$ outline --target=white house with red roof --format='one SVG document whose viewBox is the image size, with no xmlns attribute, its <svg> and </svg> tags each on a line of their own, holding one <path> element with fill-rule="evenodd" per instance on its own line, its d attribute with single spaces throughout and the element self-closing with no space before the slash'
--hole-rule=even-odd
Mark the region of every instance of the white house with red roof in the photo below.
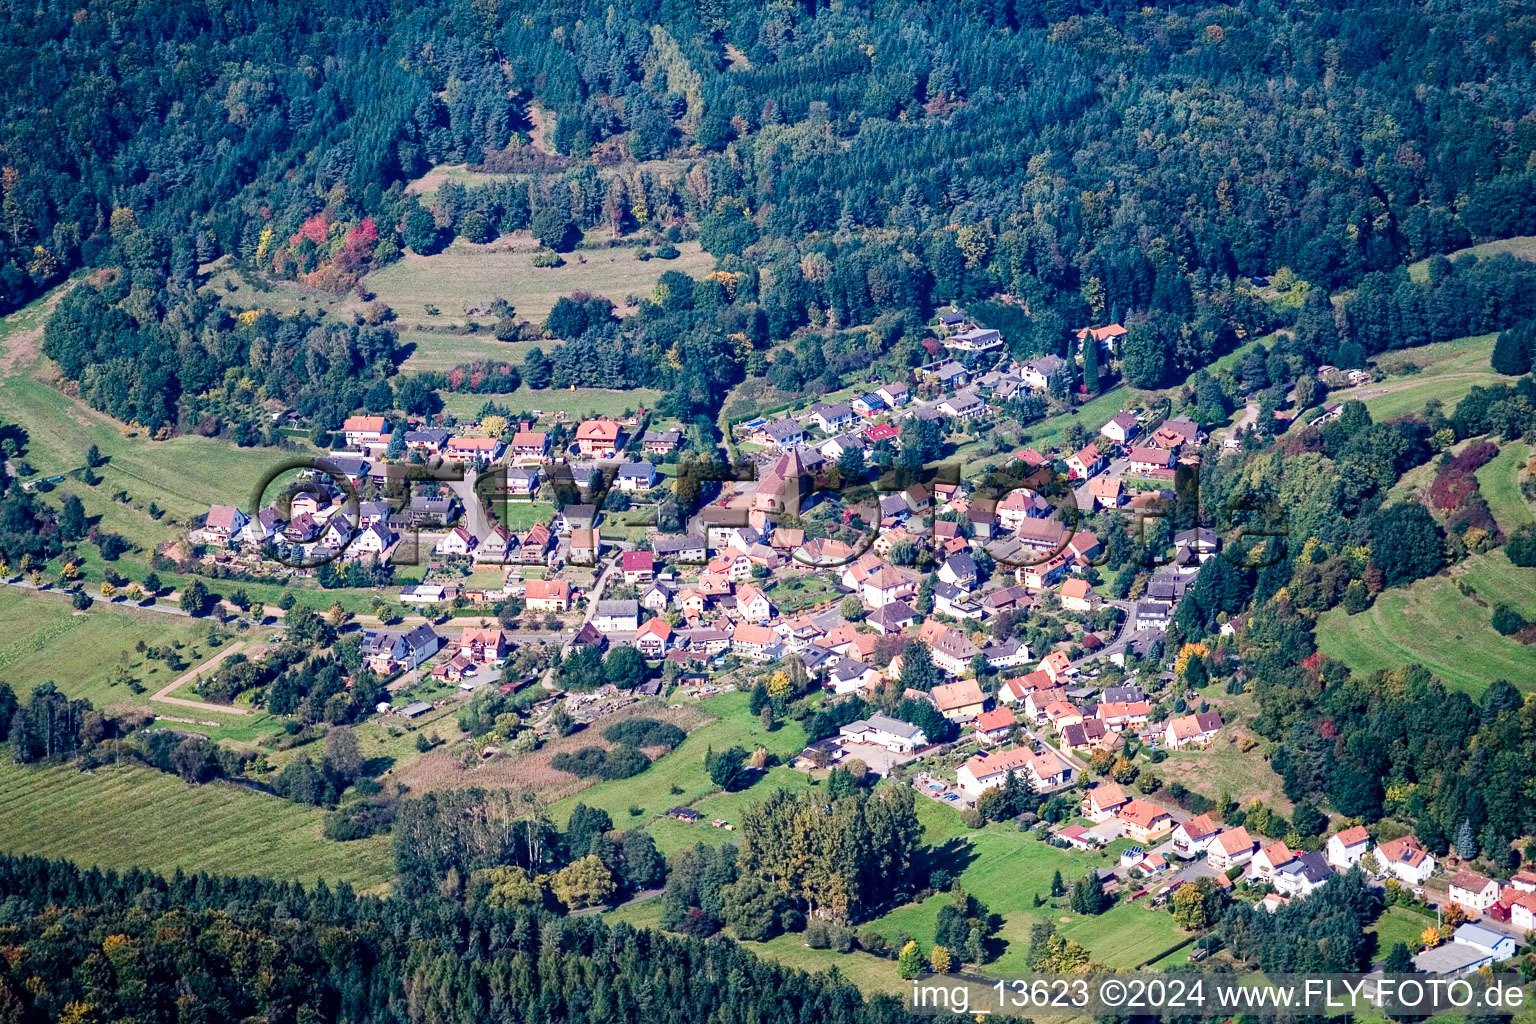
<svg viewBox="0 0 1536 1024">
<path fill-rule="evenodd" d="M 1209 814 L 1201 814 L 1179 824 L 1172 833 L 1171 840 L 1174 852 L 1187 859 L 1191 859 L 1206 851 L 1213 840 L 1221 831 Z"/>
<path fill-rule="evenodd" d="M 390 441 L 388 419 L 383 416 L 351 416 L 344 419 L 343 432 L 348 447 L 374 447 L 387 445 Z"/>
<path fill-rule="evenodd" d="M 1347 871 L 1361 862 L 1370 850 L 1370 837 L 1363 825 L 1355 825 L 1330 837 L 1326 846 L 1326 855 L 1329 865 L 1341 871 Z"/>
<path fill-rule="evenodd" d="M 735 595 L 738 616 L 748 622 L 764 622 L 773 617 L 773 607 L 768 598 L 757 588 L 748 584 L 743 584 L 737 588 Z"/>
<path fill-rule="evenodd" d="M 654 576 L 654 553 L 649 551 L 625 551 L 621 557 L 621 568 L 626 584 L 633 585 L 650 581 Z"/>
<path fill-rule="evenodd" d="M 1373 853 L 1381 871 L 1391 875 L 1403 883 L 1412 886 L 1420 886 L 1433 874 L 1436 864 L 1434 856 L 1423 848 L 1414 835 L 1406 835 L 1378 845 Z"/>
<path fill-rule="evenodd" d="M 578 449 L 583 456 L 610 457 L 616 454 L 621 431 L 620 425 L 615 421 L 604 418 L 583 421 L 577 426 L 576 437 Z"/>
<path fill-rule="evenodd" d="M 1277 871 L 1294 861 L 1297 855 L 1282 842 L 1276 842 L 1259 850 L 1251 860 L 1248 874 L 1250 879 L 1257 881 L 1272 881 Z"/>
<path fill-rule="evenodd" d="M 998 708 L 979 714 L 975 721 L 975 733 L 978 740 L 984 743 L 993 744 L 1004 741 L 1017 723 L 1014 714 L 1006 708 Z"/>
<path fill-rule="evenodd" d="M 1083 816 L 1094 822 L 1102 822 L 1114 817 L 1129 801 L 1121 787 L 1113 782 L 1105 781 L 1096 786 L 1085 795 L 1082 807 Z"/>
<path fill-rule="evenodd" d="M 634 646 L 648 658 L 657 659 L 664 655 L 671 640 L 672 630 L 669 624 L 659 617 L 653 617 L 641 626 L 634 639 Z"/>
<path fill-rule="evenodd" d="M 1501 894 L 1499 885 L 1493 880 L 1476 872 L 1464 869 L 1455 873 L 1449 878 L 1448 893 L 1449 901 L 1461 907 L 1473 916 L 1478 916 L 1498 902 Z"/>
<path fill-rule="evenodd" d="M 1248 862 L 1254 854 L 1258 845 L 1251 837 L 1244 827 L 1240 827 L 1224 831 L 1215 836 L 1206 848 L 1208 865 L 1218 870 L 1225 871 L 1231 868 Z"/>
</svg>

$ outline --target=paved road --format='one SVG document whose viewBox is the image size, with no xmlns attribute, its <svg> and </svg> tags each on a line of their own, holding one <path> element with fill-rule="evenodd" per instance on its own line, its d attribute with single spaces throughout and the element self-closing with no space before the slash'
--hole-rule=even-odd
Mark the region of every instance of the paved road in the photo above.
<svg viewBox="0 0 1536 1024">
<path fill-rule="evenodd" d="M 458 497 L 465 510 L 465 524 L 473 536 L 478 540 L 484 540 L 491 532 L 490 519 L 481 500 L 474 490 L 476 475 L 467 471 L 463 479 L 448 481 L 448 486 Z"/>
</svg>

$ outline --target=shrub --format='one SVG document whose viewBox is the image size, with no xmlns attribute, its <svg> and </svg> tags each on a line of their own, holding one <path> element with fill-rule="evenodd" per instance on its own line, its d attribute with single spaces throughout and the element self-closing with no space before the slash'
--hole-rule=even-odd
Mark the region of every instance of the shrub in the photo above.
<svg viewBox="0 0 1536 1024">
<path fill-rule="evenodd" d="M 627 778 L 639 774 L 650 765 L 649 759 L 637 748 L 627 745 L 621 745 L 611 750 L 593 746 L 584 747 L 574 752 L 561 752 L 554 755 L 550 763 L 556 769 L 583 777 L 610 780 Z"/>
<path fill-rule="evenodd" d="M 682 729 L 670 723 L 650 718 L 637 717 L 623 720 L 607 726 L 601 734 L 610 742 L 638 747 L 660 746 L 670 748 L 675 747 L 682 742 L 686 735 Z"/>
</svg>

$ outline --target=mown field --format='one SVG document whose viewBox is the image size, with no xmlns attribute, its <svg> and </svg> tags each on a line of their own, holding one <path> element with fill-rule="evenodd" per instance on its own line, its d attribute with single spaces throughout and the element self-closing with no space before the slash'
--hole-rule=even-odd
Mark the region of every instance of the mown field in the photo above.
<svg viewBox="0 0 1536 1024">
<path fill-rule="evenodd" d="M 1388 373 L 1387 379 L 1355 388 L 1343 389 L 1329 393 L 1328 401 L 1362 400 L 1376 422 L 1422 411 L 1430 399 L 1439 399 L 1449 413 L 1475 387 L 1510 381 L 1492 370 L 1489 361 L 1496 335 L 1485 334 L 1385 353 L 1376 358 L 1377 366 Z M 1405 374 L 1409 363 L 1419 369 Z"/>
<path fill-rule="evenodd" d="M 1405 664 L 1422 664 L 1441 677 L 1449 686 L 1477 694 L 1494 680 L 1505 679 L 1529 691 L 1536 690 L 1536 646 L 1526 646 L 1491 629 L 1492 608 L 1506 603 L 1529 619 L 1536 620 L 1536 570 L 1514 567 L 1501 548 L 1487 553 L 1472 555 L 1447 573 L 1383 592 L 1370 609 L 1351 617 L 1339 607 L 1320 616 L 1317 634 L 1321 650 L 1363 673 Z M 1477 471 L 1480 488 L 1496 519 L 1505 531 L 1536 519 L 1519 489 L 1519 476 L 1530 453 L 1530 445 L 1518 442 L 1504 445 L 1498 456 Z M 1472 589 L 1475 597 L 1460 593 L 1458 580 Z"/>
<path fill-rule="evenodd" d="M 488 308 L 497 297 L 512 303 L 518 319 L 541 323 L 558 299 L 579 290 L 601 295 L 622 306 L 630 296 L 646 296 L 663 273 L 673 269 L 698 277 L 712 269 L 715 261 L 695 242 L 678 244 L 678 259 L 639 261 L 631 248 L 591 249 L 564 254 L 565 266 L 539 269 L 531 263 L 537 245 L 525 237 L 520 245 L 508 238 L 481 246 L 458 241 L 439 254 L 424 257 L 408 253 L 399 261 L 365 277 L 361 285 L 394 310 L 402 326 L 462 322 L 471 319 L 488 322 L 490 317 L 468 311 Z M 425 312 L 429 304 L 440 311 L 434 317 Z"/>
<path fill-rule="evenodd" d="M 100 708 L 125 703 L 148 706 L 152 694 L 213 654 L 206 624 L 168 615 L 105 608 L 100 601 L 89 611 L 77 614 L 65 599 L 29 594 L 12 587 L 0 587 L 0 621 L 7 626 L 0 640 L 0 676 L 23 698 L 36 684 L 52 681 L 69 697 L 87 699 Z M 152 648 L 176 645 L 185 665 L 179 671 L 134 650 L 139 641 Z M 127 684 L 112 681 L 120 667 L 140 683 L 144 692 L 136 694 Z"/>
<path fill-rule="evenodd" d="M 169 874 L 178 868 L 222 874 L 258 874 L 304 881 L 346 881 L 362 888 L 386 886 L 393 870 L 388 836 L 347 843 L 330 842 L 319 833 L 322 812 L 228 783 L 193 786 L 147 767 L 128 765 L 85 773 L 70 765 L 36 768 L 14 765 L 7 750 L 0 748 L 0 851 L 54 857 L 106 868 L 144 867 Z"/>
</svg>

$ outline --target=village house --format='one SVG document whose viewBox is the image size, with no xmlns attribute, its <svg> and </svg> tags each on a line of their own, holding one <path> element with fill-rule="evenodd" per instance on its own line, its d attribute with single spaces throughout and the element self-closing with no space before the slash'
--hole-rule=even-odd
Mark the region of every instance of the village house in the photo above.
<svg viewBox="0 0 1536 1024">
<path fill-rule="evenodd" d="M 1536 930 L 1536 893 L 1528 891 L 1517 891 L 1510 901 L 1510 923 L 1524 932 L 1528 933 Z"/>
<path fill-rule="evenodd" d="M 1090 584 L 1082 578 L 1074 578 L 1065 581 L 1061 586 L 1059 592 L 1062 607 L 1069 611 L 1084 613 L 1090 612 L 1093 608 L 1094 593 Z"/>
<path fill-rule="evenodd" d="M 1110 357 L 1118 355 L 1119 350 L 1127 331 L 1125 327 L 1118 323 L 1112 323 L 1102 327 L 1092 327 L 1080 329 L 1076 335 L 1080 345 L 1085 344 L 1090 338 L 1101 346 Z"/>
<path fill-rule="evenodd" d="M 1328 864 L 1342 871 L 1347 871 L 1362 861 L 1370 848 L 1370 838 L 1364 826 L 1356 825 L 1330 837 L 1326 846 Z"/>
<path fill-rule="evenodd" d="M 947 674 L 953 676 L 961 676 L 967 672 L 971 661 L 981 650 L 960 630 L 944 625 L 941 629 L 932 632 L 932 638 L 925 641 L 929 643 L 934 664 Z"/>
<path fill-rule="evenodd" d="M 602 634 L 633 632 L 639 628 L 639 606 L 637 601 L 632 599 L 602 600 L 598 601 L 590 623 Z"/>
<path fill-rule="evenodd" d="M 595 529 L 582 528 L 571 530 L 569 537 L 568 556 L 570 564 L 580 566 L 588 566 L 596 564 L 600 554 L 600 536 Z"/>
<path fill-rule="evenodd" d="M 893 635 L 906 629 L 918 618 L 909 604 L 899 600 L 885 604 L 871 612 L 864 621 L 881 635 Z"/>
<path fill-rule="evenodd" d="M 972 391 L 961 391 L 938 404 L 938 410 L 947 416 L 963 420 L 974 420 L 986 414 L 987 404 Z"/>
<path fill-rule="evenodd" d="M 693 619 L 699 618 L 708 607 L 709 601 L 707 597 L 697 589 L 690 587 L 682 590 L 676 595 L 675 602 L 678 607 L 686 618 Z"/>
<path fill-rule="evenodd" d="M 898 408 L 910 400 L 910 390 L 906 384 L 901 382 L 896 382 L 881 385 L 875 392 L 891 409 Z"/>
<path fill-rule="evenodd" d="M 670 625 L 659 617 L 653 617 L 641 626 L 634 639 L 634 646 L 650 660 L 660 659 L 666 652 L 672 633 Z"/>
<path fill-rule="evenodd" d="M 503 632 L 498 628 L 466 627 L 462 629 L 459 644 L 459 653 L 474 663 L 490 665 L 498 663 L 503 660 L 508 650 L 508 643 Z"/>
<path fill-rule="evenodd" d="M 1005 708 L 998 708 L 978 714 L 974 724 L 974 734 L 979 741 L 988 744 L 995 744 L 1005 741 L 1017 722 L 1012 712 Z"/>
<path fill-rule="evenodd" d="M 1016 531 L 1027 519 L 1043 519 L 1049 516 L 1052 508 L 1049 502 L 1034 490 L 1020 487 L 1010 491 L 996 506 L 995 512 L 998 523 L 1005 530 Z"/>
<path fill-rule="evenodd" d="M 972 325 L 958 331 L 945 340 L 946 347 L 966 352 L 982 352 L 1001 347 L 1003 342 L 999 331 Z"/>
<path fill-rule="evenodd" d="M 1207 861 L 1211 867 L 1221 871 L 1249 862 L 1258 846 L 1243 826 L 1221 832 L 1206 847 Z"/>
<path fill-rule="evenodd" d="M 846 429 L 857 421 L 857 415 L 848 403 L 839 402 L 837 403 L 817 403 L 812 406 L 811 417 L 824 432 L 833 434 Z"/>
<path fill-rule="evenodd" d="M 389 676 L 398 671 L 408 671 L 417 668 L 437 652 L 440 642 L 438 635 L 429 625 L 423 624 L 408 631 L 398 630 L 383 630 L 365 633 L 358 653 L 369 668 L 380 675 Z"/>
<path fill-rule="evenodd" d="M 671 591 L 667 585 L 659 582 L 654 582 L 641 594 L 640 601 L 641 607 L 656 614 L 662 614 L 671 603 L 672 597 Z"/>
<path fill-rule="evenodd" d="M 419 454 L 429 458 L 441 452 L 452 435 L 452 431 L 445 428 L 422 428 L 407 431 L 404 438 L 407 451 Z"/>
<path fill-rule="evenodd" d="M 1125 836 L 1144 846 L 1170 833 L 1174 826 L 1172 816 L 1165 810 L 1146 801 L 1134 798 L 1119 810 L 1118 815 Z"/>
<path fill-rule="evenodd" d="M 930 692 L 930 698 L 941 714 L 953 721 L 968 721 L 981 713 L 985 705 L 985 697 L 975 679 L 965 679 L 958 682 L 934 686 Z"/>
<path fill-rule="evenodd" d="M 1173 851 L 1181 857 L 1191 860 L 1206 851 L 1220 830 L 1208 814 L 1201 814 L 1179 824 L 1173 831 L 1171 838 Z"/>
<path fill-rule="evenodd" d="M 1151 443 L 1158 447 L 1173 450 L 1177 450 L 1187 444 L 1199 444 L 1205 439 L 1197 424 L 1187 418 L 1169 419 L 1152 434 Z"/>
<path fill-rule="evenodd" d="M 1026 362 L 1022 366 L 1022 377 L 1027 386 L 1038 391 L 1048 389 L 1052 378 L 1062 372 L 1067 366 L 1066 360 L 1054 355 L 1045 355 Z"/>
<path fill-rule="evenodd" d="M 658 477 L 655 467 L 649 462 L 626 463 L 619 468 L 616 479 L 616 485 L 621 492 L 632 493 L 646 491 L 656 486 Z"/>
<path fill-rule="evenodd" d="M 1420 886 L 1433 874 L 1436 864 L 1435 858 L 1418 841 L 1414 835 L 1407 835 L 1378 845 L 1374 851 L 1374 855 L 1381 872 L 1392 875 L 1405 885 Z"/>
<path fill-rule="evenodd" d="M 647 430 L 642 435 L 641 445 L 644 452 L 648 454 L 667 454 L 677 450 L 681 445 L 683 437 L 682 432 L 677 430 L 662 431 L 652 430 Z"/>
<path fill-rule="evenodd" d="M 879 681 L 879 674 L 876 670 L 860 661 L 847 657 L 841 657 L 832 666 L 828 672 L 827 684 L 835 694 L 841 695 L 856 692 L 873 686 Z"/>
<path fill-rule="evenodd" d="M 1119 733 L 1128 730 L 1138 730 L 1145 725 L 1151 713 L 1151 703 L 1143 700 L 1132 702 L 1104 702 L 1098 705 L 1096 715 L 1111 733 Z"/>
<path fill-rule="evenodd" d="M 1075 750 L 1090 749 L 1103 746 L 1111 735 L 1102 722 L 1096 718 L 1089 718 L 1078 724 L 1064 727 L 1061 731 L 1060 737 L 1062 742 L 1068 749 Z"/>
<path fill-rule="evenodd" d="M 736 607 L 738 616 L 748 622 L 765 622 L 773 617 L 774 611 L 772 604 L 765 594 L 754 586 L 743 584 L 736 589 Z"/>
<path fill-rule="evenodd" d="M 1219 713 L 1212 711 L 1177 717 L 1169 720 L 1163 737 L 1165 746 L 1171 750 L 1181 750 L 1191 747 L 1208 748 L 1223 726 Z"/>
<path fill-rule="evenodd" d="M 1175 455 L 1172 450 L 1154 447 L 1138 447 L 1131 448 L 1128 458 L 1128 472 L 1134 475 L 1146 475 L 1169 470 L 1174 464 Z"/>
<path fill-rule="evenodd" d="M 1464 909 L 1470 915 L 1474 917 L 1480 916 L 1497 902 L 1500 896 L 1500 888 L 1495 881 L 1474 871 L 1463 869 L 1450 876 L 1448 887 L 1448 901 Z"/>
<path fill-rule="evenodd" d="M 958 362 L 949 359 L 931 370 L 940 385 L 947 389 L 953 389 L 964 386 L 971 379 L 971 373 L 967 368 Z"/>
<path fill-rule="evenodd" d="M 928 739 L 922 729 L 915 725 L 879 714 L 875 714 L 866 719 L 854 721 L 840 728 L 839 735 L 842 742 L 875 745 L 897 754 L 911 754 L 928 745 Z"/>
<path fill-rule="evenodd" d="M 1107 464 L 1107 460 L 1095 444 L 1090 443 L 1067 458 L 1066 462 L 1071 480 L 1086 480 L 1095 475 Z"/>
<path fill-rule="evenodd" d="M 1276 842 L 1260 849 L 1251 860 L 1247 877 L 1254 881 L 1267 882 L 1272 880 L 1276 871 L 1296 860 L 1296 855 L 1282 842 Z"/>
<path fill-rule="evenodd" d="M 520 461 L 541 461 L 546 455 L 548 451 L 548 436 L 545 432 L 533 431 L 519 431 L 514 434 L 511 444 L 511 454 L 514 459 Z"/>
<path fill-rule="evenodd" d="M 621 431 L 619 424 L 606 418 L 598 418 L 581 422 L 578 426 L 576 433 L 577 448 L 581 455 L 589 457 L 613 457 L 618 450 Z"/>
<path fill-rule="evenodd" d="M 357 533 L 345 550 L 346 556 L 350 558 L 381 558 L 397 543 L 398 537 L 381 522 L 374 522 Z"/>
<path fill-rule="evenodd" d="M 987 790 L 1004 785 L 1010 774 L 1019 773 L 1028 779 L 1038 791 L 1047 791 L 1070 784 L 1075 774 L 1074 769 L 1049 750 L 1038 756 L 1026 747 L 1012 750 L 980 753 L 967 760 L 957 772 L 957 782 L 960 789 L 973 798 L 978 797 Z"/>
<path fill-rule="evenodd" d="M 1120 508 L 1124 500 L 1123 478 L 1101 474 L 1088 482 L 1088 491 L 1093 503 L 1097 508 L 1114 509 Z"/>
<path fill-rule="evenodd" d="M 1129 802 L 1121 787 L 1114 782 L 1104 781 L 1088 791 L 1083 800 L 1082 816 L 1095 823 L 1106 821 L 1118 814 L 1119 810 Z"/>
<path fill-rule="evenodd" d="M 380 447 L 389 445 L 389 426 L 387 418 L 383 416 L 352 416 L 345 419 L 343 425 L 343 434 L 348 448 Z"/>
<path fill-rule="evenodd" d="M 445 497 L 418 496 L 412 498 L 408 506 L 407 515 L 412 524 L 419 526 L 445 526 L 454 518 L 454 506 L 453 499 Z"/>
<path fill-rule="evenodd" d="M 777 642 L 777 637 L 773 630 L 767 627 L 748 623 L 743 623 L 736 626 L 731 636 L 731 649 L 736 653 L 753 660 L 761 659 L 767 650 Z"/>
<path fill-rule="evenodd" d="M 1102 426 L 1099 433 L 1116 444 L 1125 444 L 1138 433 L 1139 429 L 1138 421 L 1135 415 L 1129 412 L 1122 412 L 1113 417 Z"/>
<path fill-rule="evenodd" d="M 450 462 L 469 463 L 493 463 L 501 457 L 505 449 L 502 441 L 498 438 L 453 436 L 447 443 L 444 453 L 445 458 Z"/>
<path fill-rule="evenodd" d="M 703 563 L 707 557 L 706 541 L 693 533 L 679 536 L 656 536 L 651 543 L 652 549 L 657 557 L 676 561 L 681 564 L 696 564 Z"/>
<path fill-rule="evenodd" d="M 885 441 L 894 441 L 897 437 L 899 432 L 896 426 L 890 423 L 875 423 L 864 428 L 860 435 L 868 444 L 875 445 Z"/>
<path fill-rule="evenodd" d="M 497 524 L 486 537 L 477 544 L 473 552 L 473 561 L 478 564 L 500 565 L 512 561 L 517 550 L 517 541 L 503 525 Z"/>
<path fill-rule="evenodd" d="M 535 468 L 514 467 L 503 470 L 504 492 L 511 499 L 531 499 L 536 496 L 539 486 L 539 471 Z"/>
<path fill-rule="evenodd" d="M 544 564 L 547 554 L 554 543 L 554 537 L 549 527 L 542 523 L 536 523 L 518 535 L 518 557 L 522 564 L 533 565 Z"/>
<path fill-rule="evenodd" d="M 525 604 L 528 609 L 538 611 L 561 612 L 568 610 L 570 606 L 570 582 L 563 580 L 529 580 L 525 586 Z"/>
<path fill-rule="evenodd" d="M 753 439 L 759 443 L 785 451 L 800 447 L 805 441 L 804 428 L 792 418 L 769 420 L 753 434 Z"/>
<path fill-rule="evenodd" d="M 201 533 L 206 540 L 215 543 L 229 543 L 246 529 L 250 519 L 239 509 L 229 505 L 213 505 L 207 513 Z"/>
<path fill-rule="evenodd" d="M 1054 684 L 1066 678 L 1075 677 L 1079 672 L 1072 664 L 1066 653 L 1062 651 L 1053 651 L 1044 657 L 1037 667 L 1039 671 L 1044 671 Z"/>
<path fill-rule="evenodd" d="M 1297 856 L 1274 871 L 1271 881 L 1277 891 L 1288 898 L 1305 897 L 1330 879 L 1334 875 L 1324 855 L 1317 851 L 1307 851 Z"/>
<path fill-rule="evenodd" d="M 626 551 L 621 554 L 621 569 L 625 583 L 631 586 L 650 582 L 654 576 L 654 553 L 649 551 Z"/>
</svg>

